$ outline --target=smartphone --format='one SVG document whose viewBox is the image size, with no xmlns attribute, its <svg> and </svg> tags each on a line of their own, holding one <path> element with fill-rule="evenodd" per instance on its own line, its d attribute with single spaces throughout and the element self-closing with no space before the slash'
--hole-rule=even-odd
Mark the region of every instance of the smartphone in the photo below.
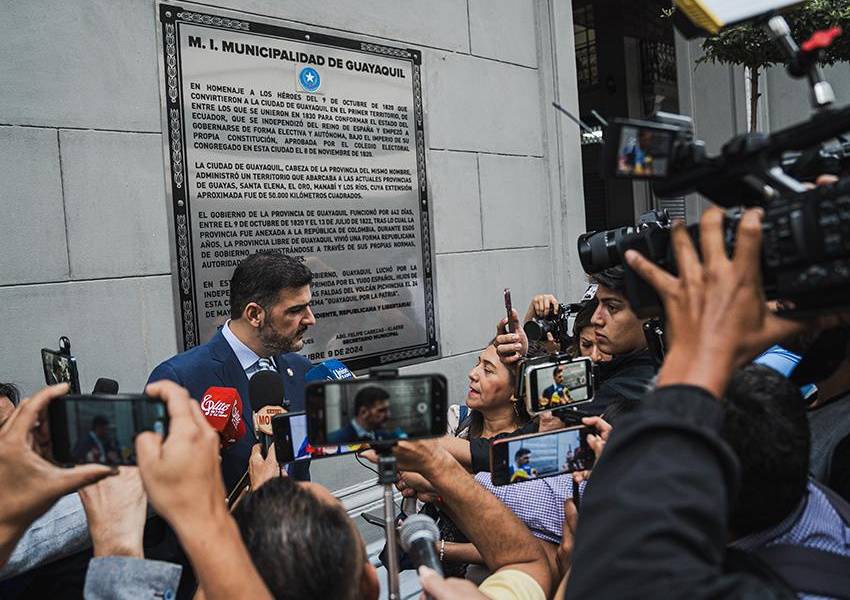
<svg viewBox="0 0 850 600">
<path fill-rule="evenodd" d="M 309 443 L 314 446 L 347 445 L 360 442 L 387 441 L 402 439 L 414 439 L 444 435 L 446 430 L 447 408 L 447 384 L 444 376 L 433 374 L 313 382 L 306 387 L 307 432 Z"/>
<path fill-rule="evenodd" d="M 48 407 L 48 419 L 54 460 L 64 465 L 95 463 L 111 465 L 133 465 L 136 461 L 134 444 L 136 435 L 143 431 L 153 431 L 165 436 L 168 430 L 168 419 L 165 404 L 158 399 L 139 394 L 71 394 L 53 400 Z"/>
<path fill-rule="evenodd" d="M 70 353 L 70 343 L 67 337 L 60 337 L 59 350 L 53 350 L 46 348 L 41 348 L 41 356 L 46 385 L 53 385 L 59 383 L 68 383 L 70 386 L 70 393 L 75 394 L 80 394 L 80 386 L 76 360 Z"/>
<path fill-rule="evenodd" d="M 297 461 L 338 455 L 367 449 L 369 444 L 357 444 L 321 446 L 313 446 L 308 442 L 307 431 L 307 418 L 305 412 L 290 412 L 274 416 L 271 422 L 274 435 L 274 444 L 276 456 L 279 465 L 284 465 Z"/>
<path fill-rule="evenodd" d="M 491 467 L 491 480 L 494 485 L 503 485 L 579 471 L 592 468 L 595 458 L 593 451 L 587 443 L 587 436 L 591 429 L 583 426 L 578 426 L 555 431 L 524 435 L 516 437 L 499 439 L 493 442 L 490 449 Z"/>
<path fill-rule="evenodd" d="M 594 393 L 591 359 L 586 357 L 573 359 L 568 355 L 558 355 L 529 361 L 522 370 L 525 386 L 525 401 L 529 414 L 533 415 L 566 406 L 584 404 L 592 401 Z"/>
<path fill-rule="evenodd" d="M 507 333 L 514 333 L 514 332 L 511 326 L 512 314 L 512 306 L 511 293 L 510 288 L 504 288 L 504 303 L 508 322 L 506 326 Z"/>
</svg>

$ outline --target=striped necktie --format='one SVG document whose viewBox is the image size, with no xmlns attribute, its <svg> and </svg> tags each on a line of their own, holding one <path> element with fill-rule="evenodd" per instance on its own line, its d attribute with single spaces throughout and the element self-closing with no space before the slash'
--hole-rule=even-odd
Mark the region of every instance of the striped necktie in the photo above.
<svg viewBox="0 0 850 600">
<path fill-rule="evenodd" d="M 257 372 L 262 371 L 270 370 L 271 371 L 278 372 L 270 358 L 260 358 L 257 362 Z"/>
</svg>

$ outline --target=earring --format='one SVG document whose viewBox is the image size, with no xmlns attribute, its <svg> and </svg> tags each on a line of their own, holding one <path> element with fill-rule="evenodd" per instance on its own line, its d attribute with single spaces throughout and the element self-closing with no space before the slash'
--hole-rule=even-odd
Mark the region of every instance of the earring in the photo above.
<svg viewBox="0 0 850 600">
<path fill-rule="evenodd" d="M 517 405 L 517 401 L 515 400 L 513 401 L 512 402 L 513 409 L 514 411 L 516 416 L 518 417 L 520 416 L 518 410 Z"/>
</svg>

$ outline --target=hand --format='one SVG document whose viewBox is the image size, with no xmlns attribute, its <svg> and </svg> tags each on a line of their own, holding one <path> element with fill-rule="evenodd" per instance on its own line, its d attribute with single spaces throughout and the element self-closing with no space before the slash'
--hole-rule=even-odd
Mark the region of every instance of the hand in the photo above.
<svg viewBox="0 0 850 600">
<path fill-rule="evenodd" d="M 399 471 L 399 480 L 396 485 L 403 497 L 415 497 L 424 502 L 429 502 L 433 503 L 439 501 L 439 495 L 427 479 L 416 473 L 405 471 Z"/>
<path fill-rule="evenodd" d="M 207 527 L 212 519 L 228 516 L 225 501 L 225 490 L 220 471 L 219 456 L 219 436 L 206 422 L 197 402 L 193 401 L 186 390 L 173 382 L 163 380 L 146 386 L 145 392 L 148 396 L 161 398 L 166 404 L 170 419 L 168 436 L 164 441 L 160 435 L 152 432 L 143 432 L 136 437 L 137 460 L 143 483 L 152 504 L 158 513 L 166 519 L 178 533 L 185 527 Z"/>
<path fill-rule="evenodd" d="M 700 224 L 700 244 L 704 261 L 700 260 L 683 223 L 676 222 L 671 235 L 679 276 L 674 276 L 646 259 L 634 250 L 627 251 L 625 258 L 629 265 L 656 289 L 664 304 L 669 335 L 670 349 L 658 378 L 659 387 L 676 384 L 688 384 L 702 387 L 718 398 L 722 397 L 733 369 L 745 364 L 765 348 L 804 329 L 804 324 L 779 318 L 768 310 L 764 299 L 760 275 L 761 209 L 750 209 L 745 212 L 738 227 L 734 257 L 730 261 L 725 252 L 723 229 L 724 212 L 716 207 L 705 211 Z"/>
<path fill-rule="evenodd" d="M 137 467 L 120 467 L 118 475 L 81 489 L 79 493 L 85 511 L 92 540 L 95 557 L 108 556 L 123 556 L 143 558 L 143 537 L 146 518 L 147 499 Z"/>
<path fill-rule="evenodd" d="M 489 598 L 477 590 L 479 589 L 470 581 L 464 579 L 454 578 L 445 579 L 441 577 L 433 570 L 424 566 L 420 566 L 418 571 L 423 590 L 419 600 L 424 600 L 428 596 L 434 600 L 456 600 L 477 599 L 486 600 Z"/>
<path fill-rule="evenodd" d="M 507 318 L 503 318 L 497 326 L 496 349 L 503 364 L 512 365 L 522 359 L 528 351 L 528 339 L 524 331 L 519 322 L 518 313 L 512 308 L 510 324 L 514 333 L 508 333 L 507 326 L 509 322 Z"/>
<path fill-rule="evenodd" d="M 262 455 L 262 448 L 260 444 L 255 444 L 252 449 L 248 467 L 251 486 L 251 490 L 256 490 L 266 482 L 273 478 L 286 475 L 286 471 L 281 468 L 277 461 L 273 443 L 268 449 L 265 459 Z"/>
<path fill-rule="evenodd" d="M 66 383 L 44 388 L 30 398 L 25 398 L 0 428 L 0 487 L 3 491 L 2 510 L 0 514 L 0 565 L 4 564 L 14 548 L 16 542 L 33 521 L 47 511 L 57 499 L 64 495 L 115 473 L 113 469 L 104 465 L 89 464 L 67 469 L 50 464 L 33 450 L 35 439 L 34 432 L 39 421 L 46 422 L 46 410 L 50 401 L 67 393 L 69 389 Z"/>
<path fill-rule="evenodd" d="M 588 434 L 587 439 L 589 445 L 595 456 L 595 462 L 600 459 L 606 443 L 613 428 L 607 421 L 600 417 L 584 417 L 581 422 L 588 427 L 593 427 L 597 430 L 598 434 Z M 574 481 L 578 483 L 589 480 L 592 470 L 574 471 L 572 475 Z"/>
<path fill-rule="evenodd" d="M 431 439 L 415 441 L 400 440 L 393 449 L 393 453 L 396 457 L 398 468 L 406 472 L 420 473 L 427 478 L 429 473 L 439 467 L 440 461 L 454 460 L 447 450 L 441 447 L 438 440 Z"/>
<path fill-rule="evenodd" d="M 534 318 L 542 318 L 550 316 L 557 315 L 560 303 L 554 295 L 548 294 L 541 294 L 533 297 L 530 304 L 525 317 L 524 322 L 528 322 Z"/>
</svg>

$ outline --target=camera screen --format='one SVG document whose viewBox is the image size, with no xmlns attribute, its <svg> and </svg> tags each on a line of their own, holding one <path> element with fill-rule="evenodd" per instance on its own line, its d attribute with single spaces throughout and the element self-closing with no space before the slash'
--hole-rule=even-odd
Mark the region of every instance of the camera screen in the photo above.
<svg viewBox="0 0 850 600">
<path fill-rule="evenodd" d="M 623 125 L 620 131 L 620 138 L 618 146 L 617 175 L 631 177 L 660 178 L 668 175 L 669 162 L 673 140 L 673 133 L 664 130 Z"/>
<path fill-rule="evenodd" d="M 167 434 L 167 419 L 165 405 L 161 402 L 150 400 L 146 397 L 125 395 L 107 396 L 82 395 L 78 396 L 67 396 L 55 400 L 49 407 L 51 436 L 55 458 L 63 464 L 99 463 L 109 465 L 131 465 L 136 463 L 134 444 L 136 435 L 142 431 L 154 431 L 163 435 Z"/>
<path fill-rule="evenodd" d="M 422 437 L 432 435 L 432 378 L 421 377 L 334 383 L 327 383 L 313 392 L 323 390 L 324 399 L 323 438 L 329 444 L 347 444 L 360 441 L 389 440 Z"/>
<path fill-rule="evenodd" d="M 308 443 L 307 422 L 306 414 L 293 414 L 289 419 L 289 442 L 291 446 L 291 457 L 296 461 L 348 453 L 367 449 L 368 444 L 355 443 L 342 445 L 314 446 Z M 276 445 L 278 441 L 277 434 L 275 440 Z"/>
<path fill-rule="evenodd" d="M 559 431 L 507 442 L 507 448 L 510 476 L 508 481 L 512 483 L 589 469 L 593 466 L 595 456 L 586 441 L 587 428 L 578 428 Z"/>
<path fill-rule="evenodd" d="M 530 371 L 531 411 L 535 413 L 590 400 L 592 395 L 590 377 L 588 371 L 589 363 L 586 359 L 557 364 L 542 365 Z"/>
<path fill-rule="evenodd" d="M 48 386 L 60 383 L 66 383 L 70 384 L 72 393 L 79 393 L 79 389 L 76 374 L 76 367 L 74 363 L 74 359 L 69 355 L 53 351 L 46 349 L 42 349 L 42 363 L 45 376 L 45 382 Z"/>
</svg>

